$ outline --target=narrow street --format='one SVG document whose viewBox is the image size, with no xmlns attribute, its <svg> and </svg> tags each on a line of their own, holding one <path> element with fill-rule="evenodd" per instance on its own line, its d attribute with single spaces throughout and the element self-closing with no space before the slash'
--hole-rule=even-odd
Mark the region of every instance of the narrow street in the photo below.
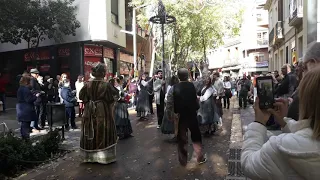
<svg viewBox="0 0 320 180">
<path fill-rule="evenodd" d="M 136 119 L 134 111 L 130 111 L 133 129 L 134 129 L 134 137 L 129 139 L 119 141 L 117 148 L 117 162 L 109 165 L 91 164 L 81 163 L 79 157 L 79 150 L 78 148 L 64 158 L 42 167 L 39 167 L 32 171 L 23 175 L 18 179 L 23 180 L 36 179 L 34 180 L 55 179 L 73 179 L 77 180 L 98 179 L 106 179 L 110 180 L 121 179 L 134 179 L 157 180 L 181 179 L 192 180 L 198 179 L 201 180 L 213 180 L 225 179 L 227 172 L 227 165 L 228 163 L 227 154 L 229 147 L 230 134 L 232 117 L 232 109 L 224 111 L 223 124 L 222 128 L 217 132 L 215 136 L 208 138 L 203 138 L 204 145 L 204 149 L 207 155 L 208 160 L 205 164 L 198 166 L 191 162 L 187 167 L 181 167 L 178 162 L 176 144 L 168 142 L 171 137 L 161 134 L 160 130 L 156 129 L 156 115 L 151 116 L 150 120 L 141 122 Z M 80 132 L 74 132 L 74 135 L 67 134 L 67 139 L 69 135 L 77 144 L 79 137 L 73 137 Z M 189 156 L 192 157 L 192 146 L 189 142 Z"/>
</svg>

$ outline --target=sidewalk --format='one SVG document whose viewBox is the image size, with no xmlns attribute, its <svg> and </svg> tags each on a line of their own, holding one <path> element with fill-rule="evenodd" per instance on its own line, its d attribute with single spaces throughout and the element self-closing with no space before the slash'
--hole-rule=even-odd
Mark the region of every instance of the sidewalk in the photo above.
<svg viewBox="0 0 320 180">
<path fill-rule="evenodd" d="M 228 161 L 228 175 L 226 179 L 229 180 L 237 179 L 246 180 L 250 180 L 244 176 L 241 169 L 241 150 L 242 148 L 243 136 L 249 124 L 255 121 L 255 117 L 254 110 L 252 105 L 249 106 L 245 109 L 241 109 L 239 110 L 238 102 L 234 103 L 232 126 L 230 140 L 229 158 Z M 282 131 L 270 131 L 273 135 L 278 135 L 282 133 Z"/>
</svg>

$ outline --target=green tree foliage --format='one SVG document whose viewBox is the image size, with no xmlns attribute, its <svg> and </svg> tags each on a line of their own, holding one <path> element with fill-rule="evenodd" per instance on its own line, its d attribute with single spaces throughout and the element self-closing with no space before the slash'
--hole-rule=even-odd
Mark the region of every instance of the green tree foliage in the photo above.
<svg viewBox="0 0 320 180">
<path fill-rule="evenodd" d="M 232 37 L 238 35 L 242 19 L 243 9 L 239 0 L 206 0 L 201 1 L 189 0 L 162 0 L 165 6 L 168 14 L 176 17 L 177 20 L 175 24 L 166 25 L 166 33 L 167 39 L 165 44 L 166 48 L 166 58 L 172 59 L 172 64 L 176 64 L 179 66 L 185 66 L 186 61 L 205 61 L 208 48 L 209 49 L 221 45 L 223 37 Z M 136 6 L 147 3 L 151 3 L 155 8 L 157 5 L 157 0 L 132 0 L 132 6 Z M 141 11 L 137 18 L 140 26 L 144 27 L 150 17 Z M 162 48 L 158 48 L 158 52 Z"/>
<path fill-rule="evenodd" d="M 46 39 L 53 39 L 58 42 L 63 41 L 63 35 L 76 35 L 76 29 L 80 27 L 80 22 L 76 18 L 76 7 L 72 5 L 75 0 L 0 0 L 0 42 L 4 43 L 9 42 L 15 44 L 21 43 L 24 39 L 28 44 L 28 48 L 37 48 L 40 42 Z"/>
</svg>

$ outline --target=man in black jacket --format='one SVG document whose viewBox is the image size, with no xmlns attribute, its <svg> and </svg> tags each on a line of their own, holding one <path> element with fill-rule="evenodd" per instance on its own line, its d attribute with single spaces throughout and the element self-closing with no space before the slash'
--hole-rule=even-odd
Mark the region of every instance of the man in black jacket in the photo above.
<svg viewBox="0 0 320 180">
<path fill-rule="evenodd" d="M 285 64 L 281 69 L 282 73 L 284 76 L 283 80 L 280 83 L 277 88 L 275 92 L 278 97 L 291 97 L 296 88 L 297 84 L 297 79 L 296 75 L 292 72 L 292 69 L 290 64 Z"/>
<path fill-rule="evenodd" d="M 41 123 L 44 127 L 45 119 L 45 113 L 44 100 L 45 102 L 44 97 L 45 93 L 42 90 L 42 88 L 37 79 L 39 76 L 39 71 L 36 69 L 31 69 L 30 71 L 31 77 L 32 75 L 31 81 L 32 93 L 35 94 L 40 93 L 41 95 L 37 97 L 36 101 L 35 102 L 35 107 L 37 115 L 38 118 L 31 122 L 32 129 L 33 128 L 37 130 L 42 130 L 42 128 L 40 128 L 38 123 L 40 119 L 41 121 Z"/>
<path fill-rule="evenodd" d="M 192 82 L 188 82 L 188 77 L 189 73 L 187 69 L 183 68 L 178 70 L 178 76 L 180 80 L 180 83 L 176 84 L 170 90 L 167 97 L 167 108 L 170 109 L 173 105 L 174 113 L 179 115 L 178 136 L 177 134 L 178 146 L 179 163 L 184 166 L 187 164 L 188 151 L 187 153 L 187 144 L 188 138 L 187 133 L 189 128 L 191 134 L 191 139 L 193 143 L 194 152 L 195 152 L 197 156 L 197 160 L 199 164 L 206 162 L 206 158 L 204 156 L 202 152 L 202 139 L 198 123 L 197 116 L 197 110 L 199 109 L 198 98 L 197 100 L 196 90 Z M 167 115 L 171 118 L 171 113 Z"/>
</svg>

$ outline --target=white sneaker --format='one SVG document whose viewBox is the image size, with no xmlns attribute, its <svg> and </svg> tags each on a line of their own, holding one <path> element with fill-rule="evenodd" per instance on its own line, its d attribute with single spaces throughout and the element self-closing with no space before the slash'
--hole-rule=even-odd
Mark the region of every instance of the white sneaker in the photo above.
<svg viewBox="0 0 320 180">
<path fill-rule="evenodd" d="M 158 124 L 157 129 L 160 129 L 160 125 L 159 126 Z"/>
</svg>

